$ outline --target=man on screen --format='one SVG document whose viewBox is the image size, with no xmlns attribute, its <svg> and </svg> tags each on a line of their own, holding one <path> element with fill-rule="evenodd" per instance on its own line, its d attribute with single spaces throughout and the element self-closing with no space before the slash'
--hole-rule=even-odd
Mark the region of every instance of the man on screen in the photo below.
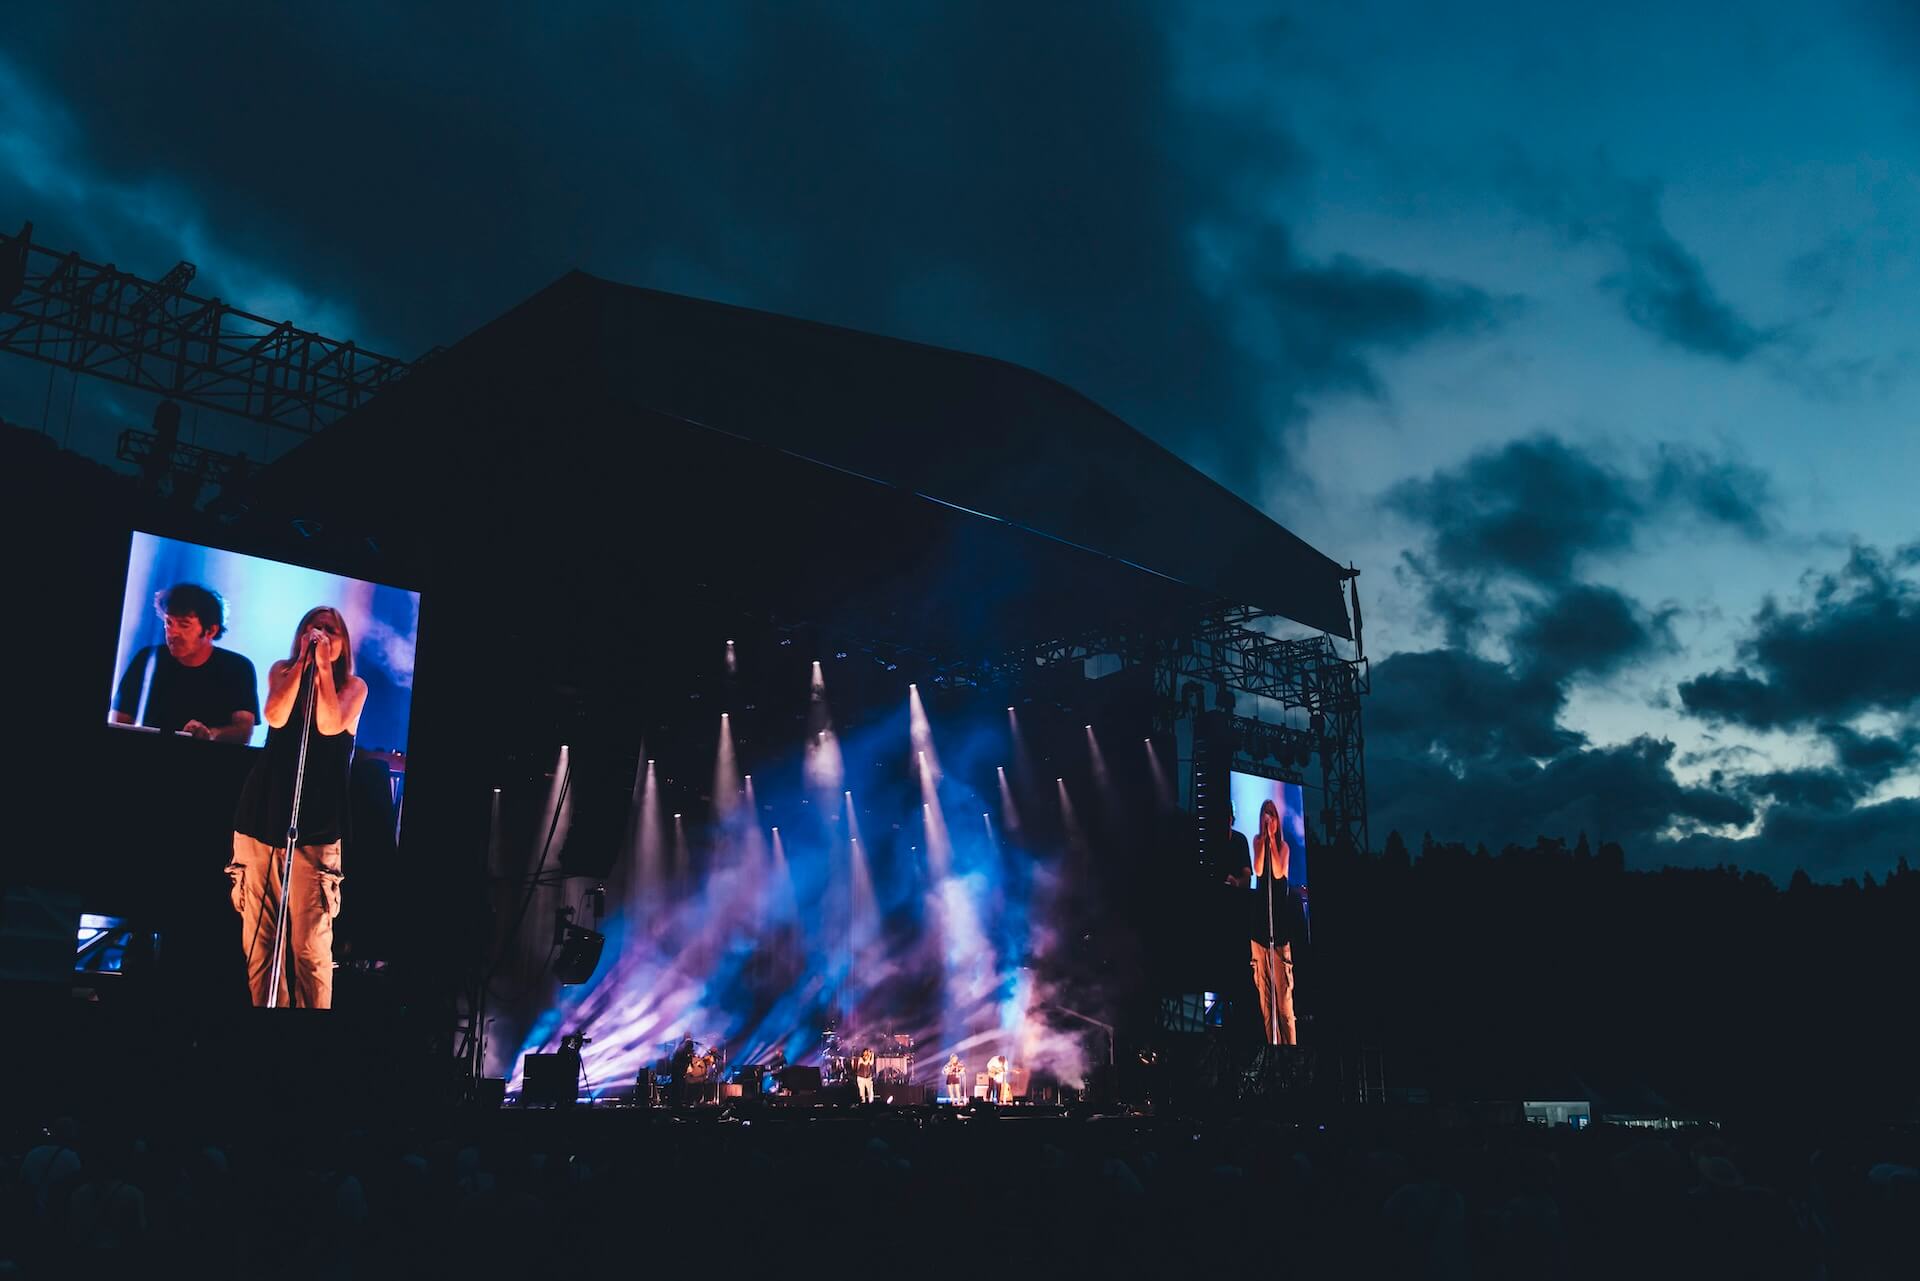
<svg viewBox="0 0 1920 1281">
<path fill-rule="evenodd" d="M 119 724 L 137 724 L 188 734 L 198 739 L 248 743 L 259 715 L 256 671 L 247 657 L 213 644 L 225 634 L 226 602 L 213 589 L 183 582 L 156 594 L 155 607 L 165 626 L 165 645 L 144 647 L 136 653 L 118 685 L 112 704 L 112 720 Z"/>
</svg>

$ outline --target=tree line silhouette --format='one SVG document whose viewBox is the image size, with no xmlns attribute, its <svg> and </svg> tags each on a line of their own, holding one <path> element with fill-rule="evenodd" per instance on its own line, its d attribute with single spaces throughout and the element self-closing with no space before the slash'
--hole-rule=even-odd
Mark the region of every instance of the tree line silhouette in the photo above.
<svg viewBox="0 0 1920 1281">
<path fill-rule="evenodd" d="M 1422 835 L 1417 855 L 1396 830 L 1377 856 L 1317 850 L 1311 859 L 1314 942 L 1301 992 L 1325 1038 L 1376 1045 L 1387 1057 L 1387 1083 L 1445 1093 L 1536 1097 L 1585 1093 L 1603 1110 L 1679 1115 L 1848 1111 L 1911 1115 L 1916 1099 L 1914 995 L 1920 988 L 1920 877 L 1903 856 L 1884 877 L 1819 884 L 1797 871 L 1784 890 L 1763 874 L 1734 867 L 1634 869 L 1619 843 L 1548 837 L 1494 851 Z"/>
</svg>

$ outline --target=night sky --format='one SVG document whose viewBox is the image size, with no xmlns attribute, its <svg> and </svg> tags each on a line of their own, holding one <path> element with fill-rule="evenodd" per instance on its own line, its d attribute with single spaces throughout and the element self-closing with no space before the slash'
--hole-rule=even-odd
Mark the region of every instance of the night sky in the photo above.
<svg viewBox="0 0 1920 1281">
<path fill-rule="evenodd" d="M 157 277 L 179 258 L 198 264 L 197 291 L 406 358 L 451 342 L 569 269 L 1004 357 L 1078 387 L 1340 560 L 1358 564 L 1375 685 L 1367 716 L 1373 838 L 1620 840 L 1632 866 L 1738 864 L 1784 878 L 1881 874 L 1920 841 L 1920 544 L 1910 496 L 1919 471 L 1913 230 L 1920 212 L 1920 18 L 1896 3 L 1562 6 L 985 4 L 634 4 L 544 5 L 14 5 L 0 57 L 0 223 L 35 222 L 37 240 Z M 0 414 L 98 452 L 151 403 L 0 359 Z M 199 443 L 262 453 L 261 433 L 192 418 Z"/>
</svg>

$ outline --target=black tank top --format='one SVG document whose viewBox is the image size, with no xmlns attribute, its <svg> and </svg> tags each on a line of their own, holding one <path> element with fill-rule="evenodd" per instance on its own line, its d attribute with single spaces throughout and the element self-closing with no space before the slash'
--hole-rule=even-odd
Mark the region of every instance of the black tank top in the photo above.
<svg viewBox="0 0 1920 1281">
<path fill-rule="evenodd" d="M 303 689 L 282 728 L 270 728 L 264 747 L 244 785 L 236 813 L 235 830 L 269 845 L 284 844 L 291 816 L 295 778 L 308 693 Z M 329 844 L 346 836 L 348 780 L 355 739 L 351 732 L 323 736 L 315 727 L 309 740 L 302 791 L 298 844 Z"/>
</svg>

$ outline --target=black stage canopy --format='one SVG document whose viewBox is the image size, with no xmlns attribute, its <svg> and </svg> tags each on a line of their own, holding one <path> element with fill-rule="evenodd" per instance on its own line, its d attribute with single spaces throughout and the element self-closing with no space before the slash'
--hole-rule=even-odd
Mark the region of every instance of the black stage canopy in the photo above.
<svg viewBox="0 0 1920 1281">
<path fill-rule="evenodd" d="M 1128 600 L 1137 613 L 1220 601 L 1256 606 L 1339 636 L 1349 636 L 1339 565 L 1089 400 L 1049 378 L 1005 362 L 601 280 L 576 271 L 418 367 L 403 381 L 266 471 L 253 492 L 255 511 L 373 536 L 443 568 L 461 544 L 506 560 L 677 563 L 691 580 L 750 579 L 784 611 L 814 617 L 868 611 L 910 633 L 982 630 L 978 640 L 1023 642 L 1094 621 L 1102 602 Z M 995 637 L 987 615 L 1018 615 L 1020 635 Z"/>
</svg>

